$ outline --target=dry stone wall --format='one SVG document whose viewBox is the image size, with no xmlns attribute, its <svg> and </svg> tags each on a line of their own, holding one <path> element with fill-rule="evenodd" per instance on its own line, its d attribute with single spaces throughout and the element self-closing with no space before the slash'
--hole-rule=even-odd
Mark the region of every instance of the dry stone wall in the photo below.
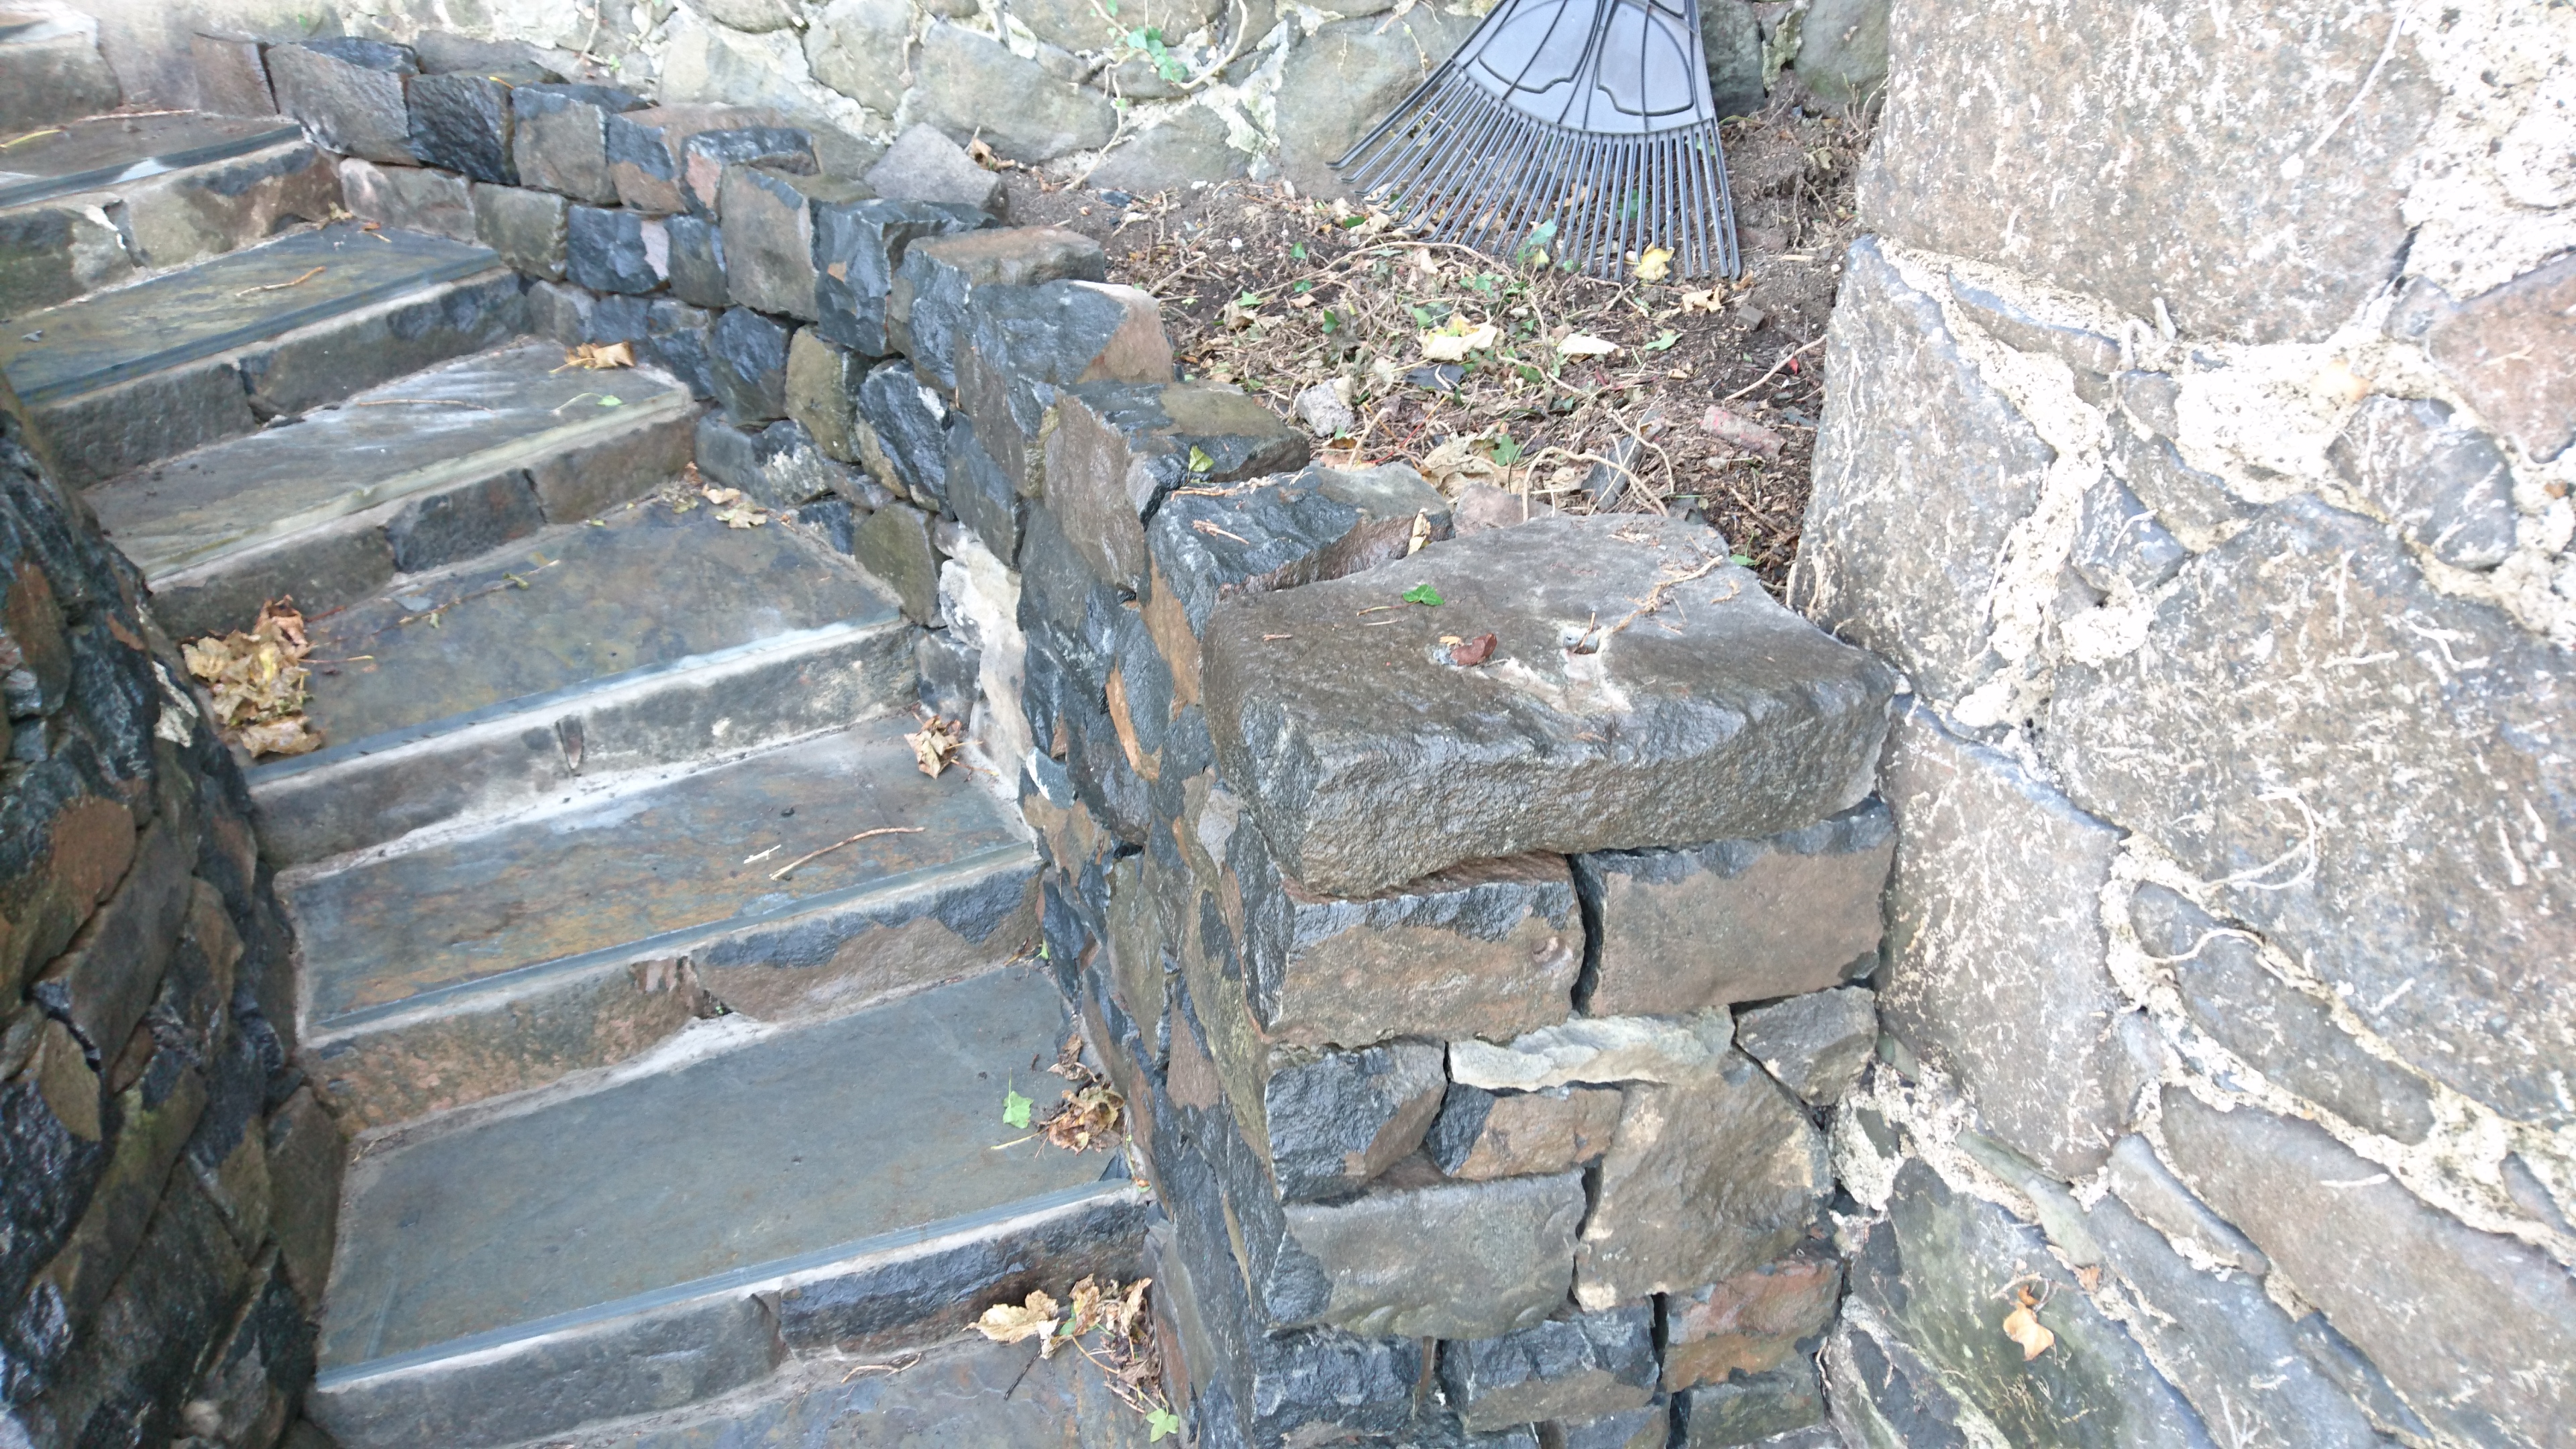
<svg viewBox="0 0 2576 1449">
<path fill-rule="evenodd" d="M 808 132 L 834 174 L 861 176 L 900 134 L 924 124 L 961 143 L 978 136 L 1003 158 L 1138 195 L 1241 176 L 1283 177 L 1310 194 L 1341 192 L 1329 165 L 1456 48 L 1491 6 L 1490 0 L 1122 0 L 476 0 L 339 0 L 331 6 L 283 6 L 275 0 L 203 0 L 181 12 L 156 0 L 92 0 L 104 23 L 102 41 L 132 95 L 170 106 L 196 102 L 202 89 L 191 51 L 199 30 L 282 42 L 342 35 L 416 46 L 427 70 L 489 70 L 532 61 L 567 76 L 612 82 L 668 104 L 727 104 L 773 111 Z M 1726 115 L 1755 111 L 1786 69 L 1827 104 L 1870 104 L 1884 83 L 1888 0 L 1704 0 L 1703 30 L 1715 98 Z"/>
<path fill-rule="evenodd" d="M 1890 89 L 1831 335 L 1829 396 L 1793 601 L 1907 675 L 1883 785 L 1897 850 L 1879 988 L 1888 1038 L 1834 1123 L 1835 1164 L 1864 1211 L 1840 1222 L 1854 1293 L 1826 1356 L 1837 1424 L 1856 1443 L 2567 1444 L 2576 1421 L 2576 1034 L 2569 752 L 2576 721 L 2576 450 L 2576 196 L 2565 81 L 2576 69 L 2576 22 L 2564 7 L 2511 0 L 2438 7 L 2283 0 L 2215 9 L 2065 0 L 1990 0 L 1894 11 Z M 2054 1344 L 2027 1362 L 2003 1327 L 2026 1290 Z"/>
<path fill-rule="evenodd" d="M 313 1371 L 315 1316 L 330 1263 L 344 1139 L 293 1066 L 292 940 L 254 843 L 247 790 L 172 646 L 151 618 L 140 578 L 104 540 L 82 502 L 52 482 L 26 446 L 13 399 L 0 385 L 0 690 L 5 690 L 10 748 L 0 767 L 0 971 L 8 1008 L 0 1055 L 0 1443 L 172 1445 L 267 1449 L 289 1426 Z"/>
</svg>

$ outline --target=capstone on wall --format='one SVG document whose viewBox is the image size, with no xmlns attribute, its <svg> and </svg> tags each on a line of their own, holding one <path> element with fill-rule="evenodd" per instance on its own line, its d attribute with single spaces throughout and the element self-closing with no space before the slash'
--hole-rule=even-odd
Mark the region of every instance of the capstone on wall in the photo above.
<svg viewBox="0 0 2576 1449">
<path fill-rule="evenodd" d="M 1880 987 L 1889 1040 L 1835 1126 L 1837 1171 L 1865 1209 L 1844 1224 L 1854 1293 L 1826 1359 L 1838 1418 L 1854 1442 L 2576 1443 L 2576 553 L 2576 128 L 2576 10 L 2538 0 L 2419 6 L 2370 0 L 2270 0 L 2220 7 L 2082 0 L 1981 0 L 1894 11 L 1889 92 L 1830 338 L 1830 389 L 1793 600 L 1812 618 L 1905 670 L 1912 693 L 1891 732 L 1884 790 L 1899 837 Z M 2026 1293 L 2055 1342 L 2027 1362 L 2003 1325 Z"/>
<path fill-rule="evenodd" d="M 425 70 L 473 68 L 531 57 L 568 78 L 615 82 L 664 103 L 709 102 L 768 108 L 811 133 L 827 174 L 860 176 L 893 136 L 926 122 L 962 143 L 979 136 L 1002 159 L 1140 194 L 1239 176 L 1283 177 L 1310 194 L 1342 191 L 1328 164 L 1435 69 L 1491 10 L 1491 0 L 1123 0 L 517 0 L 201 0 L 184 8 L 156 0 L 92 0 L 104 49 L 131 99 L 164 106 L 198 101 L 189 44 L 197 31 L 245 34 L 274 42 L 347 34 L 418 46 Z M 1757 109 L 1785 68 L 1823 104 L 1869 104 L 1884 82 L 1888 0 L 1705 0 L 1702 30 L 1715 100 L 1726 115 Z"/>
</svg>

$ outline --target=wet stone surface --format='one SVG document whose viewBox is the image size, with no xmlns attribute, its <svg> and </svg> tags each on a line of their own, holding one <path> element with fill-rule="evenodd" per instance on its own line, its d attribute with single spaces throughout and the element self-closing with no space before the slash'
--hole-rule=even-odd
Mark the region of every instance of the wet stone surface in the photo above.
<svg viewBox="0 0 2576 1449">
<path fill-rule="evenodd" d="M 1472 1430 L 1493 1430 L 1543 1420 L 1586 1419 L 1645 1407 L 1655 1392 L 1656 1372 L 1652 1306 L 1642 1303 L 1604 1312 L 1568 1314 L 1498 1338 L 1448 1343 L 1441 1346 L 1438 1370 L 1442 1388 L 1464 1424 Z"/>
</svg>

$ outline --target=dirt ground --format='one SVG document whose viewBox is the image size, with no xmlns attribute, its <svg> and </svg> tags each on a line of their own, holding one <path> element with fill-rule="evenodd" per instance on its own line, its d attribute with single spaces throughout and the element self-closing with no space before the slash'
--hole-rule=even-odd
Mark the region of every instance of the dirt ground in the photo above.
<svg viewBox="0 0 2576 1449">
<path fill-rule="evenodd" d="M 1156 294 L 1186 375 L 1235 384 L 1293 418 L 1305 393 L 1309 425 L 1341 426 L 1319 456 L 1354 466 L 1406 458 L 1454 496 L 1473 483 L 1503 489 L 1536 510 L 1700 513 L 1777 592 L 1797 549 L 1823 378 L 1822 338 L 1853 224 L 1853 181 L 1867 138 L 1865 122 L 1791 94 L 1722 131 L 1746 270 L 1738 280 L 1656 278 L 1652 255 L 1618 283 L 1568 273 L 1534 255 L 1502 259 L 1412 237 L 1397 219 L 1365 207 L 1301 197 L 1280 184 L 1241 181 L 1140 199 L 1073 186 L 1049 190 L 1027 172 L 1007 176 L 1012 222 L 1071 226 L 1104 242 L 1112 278 Z"/>
</svg>

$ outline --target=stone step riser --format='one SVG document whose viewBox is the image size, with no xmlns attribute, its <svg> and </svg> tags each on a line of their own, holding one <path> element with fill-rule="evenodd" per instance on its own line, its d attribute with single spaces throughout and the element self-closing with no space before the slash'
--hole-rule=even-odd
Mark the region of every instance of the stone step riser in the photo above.
<svg viewBox="0 0 2576 1449">
<path fill-rule="evenodd" d="M 663 768 L 744 752 L 883 715 L 904 705 L 916 694 L 914 628 L 899 624 L 826 627 L 610 679 L 495 711 L 356 742 L 253 774 L 253 796 L 262 809 L 264 855 L 281 868 L 381 845 L 415 831 L 522 811 L 590 776 Z"/>
<path fill-rule="evenodd" d="M 524 329 L 525 310 L 519 277 L 497 270 L 438 285 L 305 326 L 238 350 L 177 365 L 97 389 L 32 404 L 28 411 L 66 483 L 85 487 L 212 442 L 253 432 L 263 419 L 300 413 L 434 364 L 499 344 Z"/>
<path fill-rule="evenodd" d="M 403 575 L 448 567 L 552 525 L 574 523 L 647 492 L 676 476 L 690 460 L 693 410 L 682 395 L 665 395 L 616 418 L 617 427 L 568 446 L 558 438 L 456 458 L 306 514 L 281 519 L 244 538 L 212 544 L 213 556 L 163 572 L 146 567 L 158 613 L 166 628 L 183 637 L 241 627 L 269 600 L 290 595 L 308 616 L 357 602 L 392 585 Z"/>
<path fill-rule="evenodd" d="M 1141 1254 L 1149 1200 L 1131 1184 L 1105 1183 L 998 1210 L 963 1223 L 939 1224 L 794 1260 L 745 1268 L 715 1283 L 664 1290 L 668 1302 L 594 1310 L 569 1323 L 524 1325 L 500 1342 L 469 1340 L 398 1360 L 320 1375 L 308 1411 L 348 1449 L 406 1449 L 431 1443 L 463 1449 L 514 1444 L 605 1420 L 674 1408 L 758 1382 L 797 1352 L 838 1347 L 865 1352 L 935 1340 L 965 1326 L 984 1303 L 1018 1298 L 1034 1287 L 1095 1275 L 1132 1278 Z"/>
<path fill-rule="evenodd" d="M 189 265 L 257 243 L 288 225 L 326 220 L 342 203 L 338 176 L 329 156 L 299 139 L 241 155 L 194 164 L 139 163 L 124 175 L 107 174 L 84 187 L 8 204 L 0 213 L 0 234 L 9 257 L 0 264 L 0 314 L 15 315 L 54 305 L 137 278 L 148 271 Z"/>
</svg>

